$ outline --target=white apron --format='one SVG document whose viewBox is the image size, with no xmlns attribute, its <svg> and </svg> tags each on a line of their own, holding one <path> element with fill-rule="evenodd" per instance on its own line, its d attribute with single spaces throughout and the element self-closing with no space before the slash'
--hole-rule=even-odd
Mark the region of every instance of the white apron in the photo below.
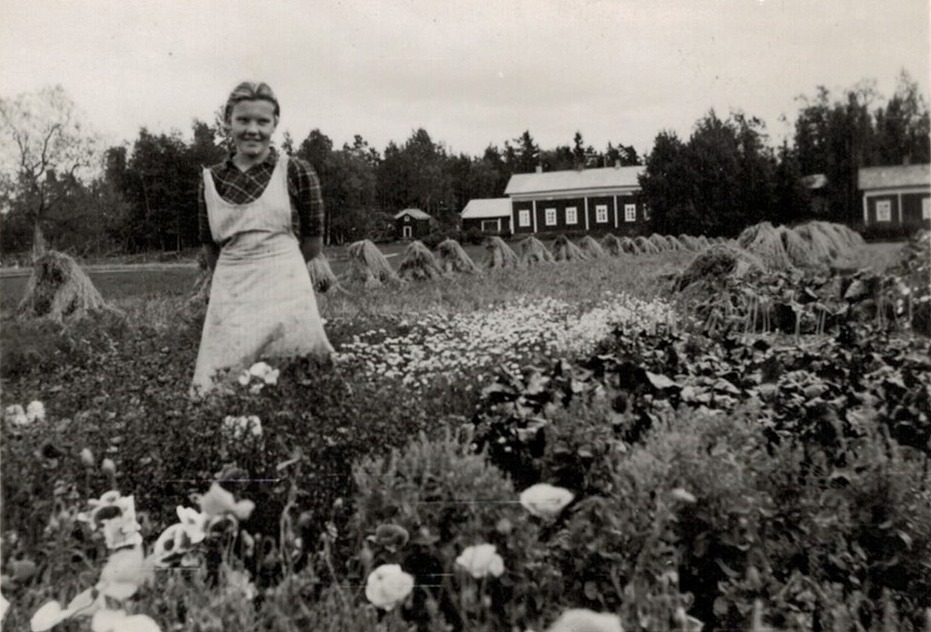
<svg viewBox="0 0 931 632">
<path fill-rule="evenodd" d="M 232 378 L 259 358 L 312 355 L 321 360 L 327 359 L 333 350 L 324 332 L 309 274 L 291 227 L 291 209 L 287 183 L 287 156 L 280 155 L 271 179 L 260 197 L 249 204 L 232 204 L 223 200 L 217 191 L 210 170 L 204 169 L 205 198 L 212 237 L 223 246 L 213 275 L 207 312 L 191 389 L 192 395 L 203 394 L 213 389 L 215 373 L 222 369 L 231 369 Z"/>
</svg>

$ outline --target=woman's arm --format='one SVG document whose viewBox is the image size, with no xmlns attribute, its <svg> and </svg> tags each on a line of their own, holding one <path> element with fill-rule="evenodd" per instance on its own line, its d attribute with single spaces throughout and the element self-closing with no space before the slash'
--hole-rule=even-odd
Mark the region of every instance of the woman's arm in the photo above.
<svg viewBox="0 0 931 632">
<path fill-rule="evenodd" d="M 308 261 L 322 253 L 323 243 L 324 211 L 320 183 L 317 175 L 312 166 L 306 161 L 292 158 L 289 163 L 289 187 L 291 191 L 292 201 L 297 209 L 300 223 L 299 233 L 300 237 L 300 247 L 304 260 Z"/>
</svg>

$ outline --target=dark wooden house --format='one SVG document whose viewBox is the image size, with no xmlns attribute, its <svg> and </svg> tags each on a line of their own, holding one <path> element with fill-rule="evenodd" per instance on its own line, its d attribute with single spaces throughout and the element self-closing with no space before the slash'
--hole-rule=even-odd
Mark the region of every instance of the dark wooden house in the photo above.
<svg viewBox="0 0 931 632">
<path fill-rule="evenodd" d="M 433 229 L 435 225 L 435 220 L 432 216 L 419 209 L 410 208 L 399 211 L 394 216 L 397 238 L 404 240 L 413 240 L 420 239 L 429 234 Z"/>
<path fill-rule="evenodd" d="M 641 166 L 615 167 L 544 172 L 538 168 L 536 173 L 516 174 L 511 177 L 505 191 L 511 202 L 511 216 L 514 235 L 575 232 L 602 233 L 610 232 L 622 235 L 650 234 L 649 210 L 641 199 L 638 177 L 646 169 Z"/>
<path fill-rule="evenodd" d="M 858 173 L 858 187 L 862 195 L 863 226 L 878 226 L 901 227 L 906 229 L 931 228 L 931 165 L 926 164 L 861 168 Z"/>
</svg>

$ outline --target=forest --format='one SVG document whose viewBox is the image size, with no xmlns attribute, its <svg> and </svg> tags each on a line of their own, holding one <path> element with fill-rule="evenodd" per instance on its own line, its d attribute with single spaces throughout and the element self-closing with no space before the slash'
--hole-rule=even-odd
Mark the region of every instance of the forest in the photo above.
<svg viewBox="0 0 931 632">
<path fill-rule="evenodd" d="M 837 94 L 819 86 L 813 95 L 801 96 L 791 138 L 774 147 L 764 122 L 748 113 L 733 110 L 725 116 L 710 110 L 696 122 L 688 139 L 661 129 L 646 156 L 618 139 L 599 149 L 587 143 L 580 130 L 568 144 L 544 149 L 528 129 L 499 145 L 490 144 L 479 157 L 453 151 L 423 128 L 413 129 L 408 139 L 377 149 L 359 135 L 340 145 L 319 128 L 298 141 L 285 131 L 279 149 L 311 162 L 320 177 L 327 215 L 326 242 L 332 246 L 362 239 L 381 241 L 395 239 L 391 216 L 402 208 L 417 207 L 437 218 L 440 232 L 457 232 L 458 215 L 470 199 L 501 197 L 511 175 L 533 171 L 539 164 L 544 171 L 643 164 L 642 195 L 653 211 L 653 229 L 659 232 L 732 237 L 746 227 L 764 220 L 783 225 L 814 218 L 856 226 L 860 212 L 856 171 L 865 166 L 931 163 L 929 108 L 916 82 L 903 70 L 890 99 L 878 93 L 873 82 L 865 80 Z M 189 137 L 179 130 L 156 134 L 142 126 L 133 142 L 108 147 L 79 123 L 78 107 L 59 86 L 0 101 L 0 132 L 6 149 L 0 183 L 0 248 L 5 260 L 19 260 L 39 243 L 83 258 L 149 252 L 175 253 L 197 246 L 196 189 L 202 167 L 221 161 L 227 152 L 219 121 L 193 120 Z M 805 176 L 824 174 L 823 203 L 815 213 Z"/>
</svg>

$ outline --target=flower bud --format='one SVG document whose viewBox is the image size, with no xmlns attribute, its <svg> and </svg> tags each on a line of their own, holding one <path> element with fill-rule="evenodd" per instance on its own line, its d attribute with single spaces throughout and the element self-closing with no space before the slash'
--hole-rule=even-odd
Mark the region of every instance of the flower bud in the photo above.
<svg viewBox="0 0 931 632">
<path fill-rule="evenodd" d="M 85 467 L 89 468 L 93 468 L 95 465 L 95 460 L 94 456 L 92 452 L 89 448 L 85 448 L 81 450 L 80 457 L 81 462 Z"/>
<path fill-rule="evenodd" d="M 109 458 L 104 458 L 101 464 L 101 470 L 109 476 L 115 475 L 116 471 L 116 467 L 114 462 Z"/>
</svg>

